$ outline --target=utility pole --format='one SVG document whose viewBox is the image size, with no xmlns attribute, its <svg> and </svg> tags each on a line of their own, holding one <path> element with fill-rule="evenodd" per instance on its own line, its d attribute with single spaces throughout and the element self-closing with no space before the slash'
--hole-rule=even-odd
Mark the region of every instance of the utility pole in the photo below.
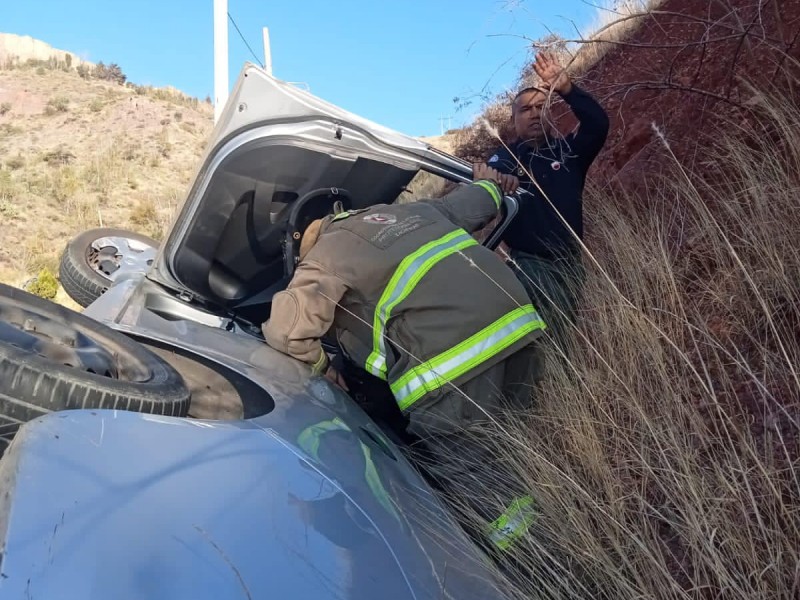
<svg viewBox="0 0 800 600">
<path fill-rule="evenodd" d="M 268 28 L 264 26 L 263 31 L 264 59 L 265 71 L 272 77 L 272 63 L 270 41 Z"/>
<path fill-rule="evenodd" d="M 229 88 L 228 61 L 228 19 L 227 0 L 213 0 L 214 40 L 214 88 L 215 92 L 214 105 L 214 122 L 218 121 L 223 108 L 228 98 Z"/>
</svg>

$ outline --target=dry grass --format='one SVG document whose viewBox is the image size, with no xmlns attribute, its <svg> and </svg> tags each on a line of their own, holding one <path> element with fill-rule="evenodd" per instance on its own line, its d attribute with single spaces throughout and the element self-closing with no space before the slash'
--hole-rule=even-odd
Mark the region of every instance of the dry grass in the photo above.
<svg viewBox="0 0 800 600">
<path fill-rule="evenodd" d="M 797 103 L 787 98 L 762 99 L 755 128 L 745 132 L 732 122 L 727 138 L 709 150 L 703 172 L 688 172 L 673 159 L 671 174 L 654 184 L 638 210 L 632 198 L 610 198 L 593 189 L 588 195 L 592 254 L 600 265 L 585 257 L 589 267 L 580 319 L 564 356 L 549 343 L 548 374 L 532 413 L 495 432 L 496 449 L 536 498 L 539 514 L 531 534 L 518 551 L 512 596 L 523 598 L 573 598 L 652 599 L 719 598 L 739 600 L 797 598 L 800 593 L 800 462 L 800 253 L 795 242 L 800 220 L 796 197 L 800 186 L 800 140 L 793 134 L 800 126 Z M 502 510 L 494 498 L 500 481 L 482 495 L 484 504 Z"/>
<path fill-rule="evenodd" d="M 595 21 L 586 30 L 583 39 L 572 41 L 569 46 L 577 45 L 577 50 L 570 52 L 569 60 L 564 62 L 573 76 L 579 77 L 593 67 L 618 42 L 630 39 L 651 12 L 658 9 L 665 0 L 607 0 L 600 4 Z"/>
<path fill-rule="evenodd" d="M 188 97 L 175 90 L 120 85 L 94 79 L 83 79 L 76 73 L 53 69 L 40 76 L 34 68 L 17 67 L 9 71 L 0 70 L 0 104 L 5 108 L 0 117 L 0 261 L 0 281 L 17 285 L 36 275 L 43 266 L 53 269 L 68 239 L 87 228 L 102 226 L 129 228 L 159 238 L 177 206 L 179 191 L 187 184 L 213 125 L 211 105 Z M 60 291 L 56 301 L 65 299 Z"/>
</svg>

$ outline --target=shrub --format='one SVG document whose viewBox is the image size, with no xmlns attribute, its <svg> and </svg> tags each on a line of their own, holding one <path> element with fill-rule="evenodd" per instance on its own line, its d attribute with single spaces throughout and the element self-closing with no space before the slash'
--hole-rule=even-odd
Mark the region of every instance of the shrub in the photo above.
<svg viewBox="0 0 800 600">
<path fill-rule="evenodd" d="M 97 64 L 94 72 L 94 76 L 99 79 L 113 82 L 123 86 L 128 78 L 126 76 L 117 64 L 113 63 L 106 66 L 102 61 Z"/>
<path fill-rule="evenodd" d="M 51 166 L 68 165 L 77 157 L 62 146 L 47 152 L 42 156 L 42 160 Z"/>
<path fill-rule="evenodd" d="M 0 106 L 0 116 L 7 114 L 11 109 L 11 104 L 8 102 L 3 102 Z"/>
<path fill-rule="evenodd" d="M 47 103 L 45 110 L 45 114 L 50 115 L 67 112 L 69 109 L 69 99 L 63 96 L 59 96 L 50 99 Z"/>
<path fill-rule="evenodd" d="M 19 217 L 19 211 L 18 209 L 11 200 L 11 199 L 5 196 L 0 196 L 0 215 L 2 215 L 3 219 L 9 219 L 7 220 L 16 219 Z"/>
<path fill-rule="evenodd" d="M 6 160 L 6 165 L 8 169 L 13 170 L 17 170 L 25 166 L 25 161 L 24 157 L 20 154 L 17 155 Z"/>
<path fill-rule="evenodd" d="M 4 123 L 0 125 L 0 139 L 15 136 L 23 131 L 21 127 L 14 125 L 10 123 Z"/>
<path fill-rule="evenodd" d="M 81 183 L 72 167 L 68 166 L 62 166 L 53 174 L 52 181 L 52 193 L 54 198 L 60 202 L 64 202 L 75 195 L 81 187 Z"/>
<path fill-rule="evenodd" d="M 0 198 L 12 198 L 16 195 L 17 191 L 16 183 L 10 172 L 0 168 Z"/>
<path fill-rule="evenodd" d="M 43 268 L 35 278 L 26 287 L 27 291 L 40 297 L 52 300 L 56 295 L 58 291 L 58 282 L 55 276 L 49 269 Z"/>
</svg>

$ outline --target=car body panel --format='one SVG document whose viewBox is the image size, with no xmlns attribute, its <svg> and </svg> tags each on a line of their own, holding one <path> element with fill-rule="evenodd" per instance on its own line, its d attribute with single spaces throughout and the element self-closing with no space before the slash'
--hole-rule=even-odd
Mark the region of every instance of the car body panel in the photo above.
<svg viewBox="0 0 800 600">
<path fill-rule="evenodd" d="M 271 430 L 248 422 L 214 423 L 117 411 L 100 410 L 55 412 L 28 424 L 0 465 L 0 480 L 11 499 L 6 499 L 0 517 L 5 526 L 0 594 L 3 598 L 162 599 L 247 598 L 394 599 L 443 597 L 431 574 L 426 581 L 414 553 L 386 537 L 379 513 L 362 507 L 365 502 Z M 446 589 L 458 597 L 486 597 L 463 589 Z"/>
</svg>

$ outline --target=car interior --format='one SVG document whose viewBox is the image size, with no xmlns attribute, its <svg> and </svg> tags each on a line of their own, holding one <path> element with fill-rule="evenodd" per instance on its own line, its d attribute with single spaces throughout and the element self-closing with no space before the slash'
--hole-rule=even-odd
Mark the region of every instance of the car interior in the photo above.
<svg viewBox="0 0 800 600">
<path fill-rule="evenodd" d="M 268 315 L 270 298 L 286 285 L 291 276 L 291 257 L 297 248 L 292 235 L 300 236 L 306 223 L 330 213 L 336 200 L 342 201 L 345 209 L 357 209 L 380 203 L 391 203 L 404 191 L 417 172 L 367 158 L 338 156 L 292 145 L 254 142 L 237 149 L 217 168 L 188 230 L 189 234 L 177 252 L 174 267 L 177 276 L 185 285 L 225 309 L 255 323 L 263 321 Z"/>
<path fill-rule="evenodd" d="M 376 204 L 413 201 L 421 197 L 436 197 L 456 184 L 440 176 L 421 171 L 414 165 L 399 166 L 375 159 L 343 155 L 273 141 L 257 140 L 237 148 L 217 167 L 188 228 L 188 234 L 175 253 L 174 272 L 182 283 L 238 319 L 257 325 L 268 319 L 271 300 L 274 294 L 285 288 L 292 275 L 303 230 L 313 220 L 331 213 L 336 202 L 340 202 L 345 210 L 365 208 Z M 504 217 L 513 217 L 513 205 L 503 207 Z"/>
</svg>

